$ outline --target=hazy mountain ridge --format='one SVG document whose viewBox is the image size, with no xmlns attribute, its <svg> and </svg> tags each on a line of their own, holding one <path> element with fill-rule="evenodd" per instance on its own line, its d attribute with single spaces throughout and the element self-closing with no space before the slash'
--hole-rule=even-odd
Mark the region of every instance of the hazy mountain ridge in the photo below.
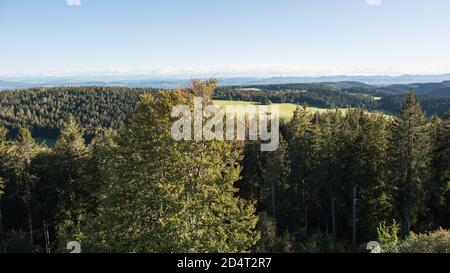
<svg viewBox="0 0 450 273">
<path fill-rule="evenodd" d="M 329 76 L 315 76 L 309 77 L 305 76 L 255 77 L 240 77 L 216 76 L 220 81 L 220 85 L 239 85 L 268 84 L 299 83 L 336 82 L 358 82 L 373 85 L 407 84 L 421 82 L 437 82 L 450 81 L 450 73 L 438 75 L 412 75 L 390 76 L 377 75 L 371 76 L 351 76 L 347 75 Z M 86 76 L 7 76 L 0 77 L 0 84 L 17 84 L 40 85 L 73 85 L 81 83 L 97 82 L 101 82 L 105 84 L 117 83 L 124 84 L 153 84 L 157 85 L 170 84 L 170 85 L 189 84 L 191 77 L 157 77 L 150 75 L 88 75 Z M 202 79 L 205 77 L 194 77 L 191 78 L 198 78 Z"/>
<path fill-rule="evenodd" d="M 414 75 L 392 76 L 344 76 L 302 77 L 281 77 L 261 78 L 251 77 L 219 78 L 220 86 L 251 86 L 274 85 L 288 85 L 295 84 L 306 89 L 312 86 L 332 90 L 348 90 L 351 92 L 394 93 L 402 93 L 412 89 L 418 94 L 426 94 L 438 96 L 450 96 L 450 74 L 443 74 L 441 75 Z M 28 77 L 6 78 L 6 80 L 0 80 L 0 90 L 29 88 L 34 87 L 101 86 L 115 86 L 135 88 L 174 88 L 190 86 L 191 79 L 157 79 L 141 76 L 98 76 L 76 77 Z"/>
</svg>

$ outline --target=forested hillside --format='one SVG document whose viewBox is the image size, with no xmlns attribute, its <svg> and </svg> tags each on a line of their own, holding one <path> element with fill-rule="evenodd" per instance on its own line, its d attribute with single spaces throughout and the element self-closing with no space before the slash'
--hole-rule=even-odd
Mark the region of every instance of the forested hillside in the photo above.
<svg viewBox="0 0 450 273">
<path fill-rule="evenodd" d="M 47 138 L 55 138 L 58 134 L 59 129 L 69 114 L 73 115 L 77 121 L 81 124 L 88 134 L 93 134 L 96 130 L 110 128 L 116 128 L 123 127 L 129 114 L 135 110 L 140 97 L 145 91 L 150 92 L 155 92 L 150 89 L 133 89 L 113 87 L 68 87 L 64 88 L 41 88 L 13 91 L 4 91 L 0 93 L 0 120 L 3 125 L 10 129 L 16 134 L 19 128 L 27 128 L 32 130 L 33 136 Z"/>
<path fill-rule="evenodd" d="M 368 241 L 379 240 L 386 252 L 450 252 L 450 221 L 450 113 L 427 120 L 420 105 L 413 93 L 406 94 L 399 113 L 392 118 L 351 109 L 345 114 L 338 111 L 311 114 L 299 106 L 290 122 L 282 124 L 280 131 L 282 135 L 279 149 L 274 152 L 261 152 L 259 141 L 175 141 L 170 134 L 173 119 L 171 115 L 172 107 L 181 104 L 193 106 L 193 95 L 203 95 L 205 105 L 209 103 L 216 83 L 212 80 L 205 83 L 194 82 L 194 89 L 143 94 L 137 107 L 124 121 L 124 126 L 114 130 L 101 130 L 89 144 L 85 143 L 83 130 L 71 114 L 63 119 L 55 146 L 50 148 L 36 143 L 27 129 L 20 129 L 16 139 L 7 139 L 7 128 L 0 127 L 0 252 L 63 252 L 68 240 L 82 241 L 83 252 L 363 252 Z M 115 96 L 126 107 L 128 101 L 113 90 L 97 90 L 94 94 L 108 102 Z M 43 94 L 67 94 L 61 98 L 70 98 L 70 90 L 43 90 Z M 80 90 L 82 97 L 90 93 Z"/>
<path fill-rule="evenodd" d="M 362 108 L 369 111 L 380 111 L 390 114 L 394 114 L 398 112 L 404 99 L 409 91 L 414 91 L 427 116 L 430 117 L 434 114 L 443 115 L 450 107 L 450 94 L 448 91 L 449 82 L 437 83 L 412 84 L 381 86 L 374 86 L 356 82 L 325 82 L 320 83 L 283 84 L 277 85 L 261 85 L 225 87 L 219 89 L 216 96 L 221 99 L 228 99 L 264 102 L 270 101 L 275 102 L 285 102 L 302 104 L 305 103 L 311 106 L 330 108 Z"/>
<path fill-rule="evenodd" d="M 135 110 L 140 97 L 144 92 L 157 93 L 157 89 L 149 89 L 114 87 L 62 87 L 60 88 L 37 88 L 13 91 L 6 91 L 0 92 L 0 123 L 9 129 L 11 136 L 17 135 L 19 128 L 28 128 L 34 137 L 55 139 L 68 114 L 72 115 L 89 136 L 93 136 L 96 131 L 111 128 L 115 129 L 123 127 L 129 115 Z M 370 111 L 376 111 L 394 114 L 398 112 L 406 95 L 405 87 L 376 88 L 372 86 L 353 82 L 342 82 L 338 83 L 306 84 L 293 84 L 235 87 L 220 87 L 216 91 L 212 99 L 225 100 L 235 100 L 259 102 L 264 104 L 271 103 L 291 103 L 321 108 L 359 108 Z M 426 94 L 417 96 L 428 118 L 434 114 L 443 115 L 450 107 L 450 97 L 443 97 Z"/>
</svg>

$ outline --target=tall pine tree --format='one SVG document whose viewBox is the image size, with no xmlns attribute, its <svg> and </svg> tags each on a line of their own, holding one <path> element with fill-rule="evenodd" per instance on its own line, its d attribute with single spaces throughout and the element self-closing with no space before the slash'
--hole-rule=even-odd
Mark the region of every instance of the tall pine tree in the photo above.
<svg viewBox="0 0 450 273">
<path fill-rule="evenodd" d="M 81 227 L 88 213 L 93 211 L 97 204 L 95 195 L 98 194 L 98 181 L 92 179 L 92 153 L 90 147 L 85 144 L 83 133 L 75 119 L 72 115 L 69 115 L 61 128 L 60 133 L 54 148 L 54 152 L 56 161 L 53 167 L 56 174 L 58 194 L 58 199 L 61 200 L 58 204 L 58 215 L 59 221 L 58 230 L 60 239 L 65 241 L 72 239 L 81 240 L 83 236 L 81 232 Z"/>
<path fill-rule="evenodd" d="M 401 108 L 400 112 L 395 116 L 392 126 L 392 131 L 390 147 L 390 170 L 391 180 L 396 190 L 393 199 L 399 213 L 398 217 L 402 219 L 401 223 L 403 227 L 403 235 L 408 236 L 412 228 L 416 227 L 418 221 L 423 214 L 425 209 L 425 184 L 429 174 L 430 142 L 426 119 L 423 111 L 412 90 L 408 94 L 404 103 Z"/>
<path fill-rule="evenodd" d="M 35 142 L 29 130 L 24 128 L 20 128 L 18 136 L 8 154 L 8 162 L 7 167 L 10 171 L 10 175 L 8 177 L 9 190 L 12 195 L 23 203 L 26 209 L 27 227 L 31 250 L 34 245 L 33 222 L 32 216 L 33 212 L 33 207 L 32 203 L 33 199 L 33 191 L 37 178 L 31 171 L 31 162 L 39 152 L 40 148 Z"/>
<path fill-rule="evenodd" d="M 442 120 L 436 117 L 432 119 L 433 152 L 432 165 L 432 176 L 427 185 L 428 194 L 427 197 L 427 207 L 429 210 L 429 215 L 428 222 L 433 224 L 430 228 L 436 228 L 440 227 L 449 228 L 450 226 L 450 167 L 450 110 L 442 118 Z"/>
<path fill-rule="evenodd" d="M 138 108 L 131 118 L 128 125 L 120 131 L 110 144 L 110 152 L 102 170 L 105 185 L 101 192 L 102 196 L 100 213 L 91 227 L 92 232 L 88 233 L 89 248 L 93 250 L 127 252 L 246 252 L 257 242 L 258 233 L 254 230 L 258 219 L 254 214 L 253 204 L 235 197 L 237 190 L 233 185 L 239 177 L 240 169 L 238 162 L 241 153 L 234 149 L 232 143 L 221 141 L 175 141 L 170 134 L 173 120 L 171 116 L 172 107 L 176 105 L 192 105 L 193 94 L 202 95 L 205 104 L 210 104 L 210 95 L 215 87 L 215 81 L 209 81 L 205 83 L 194 82 L 195 92 L 185 91 L 179 93 L 171 92 L 161 92 L 158 97 L 144 95 Z"/>
</svg>

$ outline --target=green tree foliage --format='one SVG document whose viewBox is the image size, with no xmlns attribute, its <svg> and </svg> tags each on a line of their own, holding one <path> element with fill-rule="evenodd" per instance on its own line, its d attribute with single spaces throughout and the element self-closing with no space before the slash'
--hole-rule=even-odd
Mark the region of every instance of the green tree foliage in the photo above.
<svg viewBox="0 0 450 273">
<path fill-rule="evenodd" d="M 417 234 L 413 232 L 409 234 L 409 236 L 403 240 L 399 239 L 399 226 L 394 221 L 393 225 L 389 226 L 385 224 L 380 225 L 378 229 L 378 236 L 382 252 L 389 253 L 450 253 L 450 231 L 441 228 L 427 233 Z"/>
<path fill-rule="evenodd" d="M 283 211 L 280 213 L 283 220 L 280 223 L 280 228 L 287 229 L 294 233 L 301 231 L 308 234 L 308 223 L 310 223 L 310 217 L 318 212 L 318 186 L 317 181 L 314 177 L 316 168 L 316 155 L 315 136 L 317 128 L 313 123 L 313 117 L 307 112 L 306 107 L 299 107 L 294 113 L 293 118 L 288 125 L 290 170 L 289 183 L 285 188 L 284 193 Z"/>
<path fill-rule="evenodd" d="M 71 114 L 85 131 L 88 137 L 92 137 L 98 130 L 107 129 L 117 129 L 122 127 L 126 124 L 128 116 L 135 110 L 140 97 L 145 92 L 156 94 L 158 90 L 150 89 L 115 87 L 72 87 L 38 88 L 0 92 L 0 122 L 10 130 L 10 135 L 17 136 L 19 128 L 28 128 L 35 137 L 53 139 L 57 137 L 60 129 L 64 123 L 67 114 Z M 360 108 L 371 111 L 381 111 L 389 113 L 398 113 L 406 95 L 403 90 L 396 87 L 389 87 L 383 88 L 372 86 L 362 86 L 358 83 L 347 83 L 292 84 L 249 86 L 251 88 L 231 87 L 219 87 L 212 98 L 223 100 L 249 101 L 263 103 L 282 103 L 307 104 L 311 106 L 325 108 Z M 430 116 L 435 113 L 442 115 L 450 108 L 450 98 L 427 95 L 419 95 L 418 98 L 424 107 L 426 114 Z M 382 97 L 374 101 L 373 97 Z"/>
<path fill-rule="evenodd" d="M 450 213 L 450 110 L 443 116 L 442 120 L 436 117 L 432 119 L 431 127 L 432 131 L 433 154 L 431 166 L 432 166 L 432 175 L 427 186 L 428 193 L 427 198 L 427 208 L 429 208 L 427 222 L 432 224 L 431 228 L 437 228 L 441 226 L 450 226 L 450 221 L 449 217 Z"/>
<path fill-rule="evenodd" d="M 143 89 L 132 89 L 116 87 L 60 87 L 56 88 L 36 88 L 14 91 L 2 91 L 0 94 L 0 123 L 10 129 L 12 135 L 16 135 L 20 128 L 27 128 L 32 132 L 35 137 L 46 138 L 56 138 L 60 128 L 64 125 L 67 115 L 71 114 L 87 133 L 91 135 L 100 129 L 117 128 L 123 127 L 127 119 L 127 116 L 135 110 L 140 95 L 146 91 Z"/>
<path fill-rule="evenodd" d="M 235 197 L 236 189 L 233 184 L 239 177 L 240 169 L 238 162 L 240 154 L 231 143 L 218 141 L 175 141 L 170 134 L 172 122 L 171 113 L 173 106 L 181 104 L 192 105 L 192 92 L 184 91 L 179 93 L 169 92 L 161 92 L 157 98 L 147 94 L 143 96 L 137 110 L 130 119 L 128 125 L 118 133 L 111 143 L 111 149 L 102 171 L 105 184 L 101 194 L 102 198 L 100 212 L 94 220 L 89 244 L 92 250 L 119 252 L 240 252 L 247 251 L 257 242 L 258 234 L 254 229 L 257 221 L 252 203 Z M 204 83 L 194 82 L 194 93 L 203 96 L 205 103 L 209 103 L 209 94 L 215 89 L 215 81 L 211 81 Z"/>
<path fill-rule="evenodd" d="M 388 219 L 392 213 L 392 189 L 387 177 L 387 165 L 389 137 L 389 119 L 381 115 L 369 114 L 359 110 L 348 111 L 345 115 L 340 111 L 312 115 L 307 112 L 305 107 L 299 107 L 295 112 L 292 120 L 282 129 L 287 137 L 287 142 L 281 141 L 279 150 L 274 153 L 260 153 L 251 141 L 245 146 L 251 153 L 247 152 L 243 159 L 244 172 L 241 191 L 242 196 L 257 200 L 258 211 L 274 216 L 273 209 L 275 203 L 277 208 L 275 216 L 278 237 L 287 231 L 295 236 L 300 243 L 296 247 L 305 249 L 314 248 L 310 236 L 329 236 L 333 241 L 342 240 L 351 240 L 354 229 L 355 241 L 359 242 L 376 238 L 376 228 L 379 223 Z M 278 181 L 276 191 L 272 191 L 270 181 Z"/>
<path fill-rule="evenodd" d="M 380 243 L 381 247 L 381 251 L 386 253 L 398 251 L 397 246 L 399 239 L 398 235 L 399 235 L 400 228 L 394 219 L 392 225 L 389 225 L 385 222 L 380 223 L 378 227 L 377 226 L 378 242 Z"/>
<path fill-rule="evenodd" d="M 80 230 L 80 225 L 85 215 L 95 209 L 97 196 L 97 181 L 92 179 L 94 171 L 91 162 L 91 150 L 84 142 L 83 136 L 74 119 L 70 117 L 61 130 L 61 134 L 54 149 L 41 147 L 36 144 L 27 129 L 21 129 L 18 139 L 7 145 L 6 150 L 2 155 L 2 176 L 7 183 L 5 198 L 2 202 L 6 211 L 3 223 L 8 227 L 8 232 L 15 232 L 20 235 L 20 230 L 27 230 L 30 243 L 33 237 L 33 243 L 48 252 L 57 250 L 59 243 L 57 238 L 70 233 L 67 237 L 78 239 L 75 235 L 75 230 Z M 18 217 L 21 213 L 25 213 L 27 217 Z M 13 236 L 9 240 L 21 237 Z M 11 226 L 15 228 L 11 230 Z"/>
<path fill-rule="evenodd" d="M 58 216 L 61 222 L 57 227 L 61 237 L 65 235 L 73 238 L 71 239 L 82 240 L 81 227 L 86 220 L 85 218 L 88 213 L 92 213 L 97 208 L 97 198 L 99 183 L 93 179 L 94 171 L 92 163 L 92 150 L 85 142 L 82 131 L 79 127 L 74 117 L 70 114 L 60 132 L 54 148 L 55 164 L 53 167 L 58 181 L 58 194 L 60 201 L 58 205 Z"/>
<path fill-rule="evenodd" d="M 342 129 L 343 131 L 340 136 L 343 147 L 339 153 L 344 166 L 340 169 L 343 174 L 342 183 L 344 186 L 344 199 L 348 207 L 352 206 L 351 213 L 347 211 L 347 218 L 352 220 L 350 225 L 348 225 L 348 229 L 353 231 L 355 236 L 365 241 L 369 240 L 375 236 L 376 232 L 376 224 L 388 218 L 391 212 L 391 189 L 386 176 L 386 162 L 388 143 L 388 124 L 385 117 L 378 115 L 368 115 L 360 111 L 351 111 L 345 116 Z"/>
<path fill-rule="evenodd" d="M 262 104 L 275 103 L 282 103 L 307 104 L 311 106 L 327 108 L 343 108 L 347 107 L 362 108 L 372 110 L 376 108 L 377 103 L 369 97 L 359 94 L 349 94 L 343 90 L 337 90 L 321 84 L 286 84 L 282 85 L 262 85 L 248 86 L 248 88 L 232 87 L 223 87 L 218 89 L 215 95 L 215 99 L 225 100 L 230 99 L 238 101 L 249 101 L 258 102 Z"/>
<path fill-rule="evenodd" d="M 450 253 L 450 231 L 441 229 L 423 234 L 419 234 L 411 233 L 408 238 L 399 242 L 398 247 L 398 252 L 401 253 Z"/>
<path fill-rule="evenodd" d="M 258 223 L 257 228 L 261 234 L 261 238 L 255 247 L 255 252 L 260 253 L 289 253 L 294 251 L 294 246 L 295 240 L 293 236 L 289 232 L 285 232 L 280 235 L 278 233 L 276 225 L 276 221 L 265 213 L 260 214 L 260 220 Z"/>
<path fill-rule="evenodd" d="M 278 151 L 261 153 L 259 141 L 232 142 L 212 141 L 175 141 L 169 133 L 175 119 L 171 117 L 172 106 L 183 104 L 192 107 L 194 94 L 203 96 L 205 105 L 210 103 L 211 96 L 256 101 L 315 103 L 329 107 L 340 106 L 375 107 L 363 89 L 358 97 L 336 89 L 333 95 L 315 89 L 332 87 L 311 85 L 269 86 L 260 90 L 241 90 L 225 87 L 215 91 L 216 81 L 212 80 L 204 83 L 193 81 L 193 89 L 146 94 L 143 89 L 105 88 L 55 88 L 5 92 L 0 94 L 0 120 L 5 126 L 0 128 L 0 252 L 45 252 L 66 251 L 64 245 L 70 240 L 81 241 L 83 251 L 122 252 L 316 252 L 365 251 L 366 242 L 379 238 L 384 252 L 448 252 L 448 232 L 437 228 L 449 229 L 450 179 L 450 113 L 427 121 L 414 95 L 398 96 L 392 106 L 404 99 L 401 111 L 393 118 L 357 110 L 309 114 L 305 107 L 298 107 L 291 122 L 281 124 L 280 131 L 282 135 Z M 34 136 L 58 137 L 54 147 L 37 146 L 29 130 L 20 127 L 30 128 Z M 408 238 L 399 240 L 400 227 Z"/>
<path fill-rule="evenodd" d="M 267 157 L 265 170 L 263 174 L 265 181 L 266 188 L 270 190 L 269 197 L 267 201 L 270 205 L 267 206 L 271 208 L 270 210 L 270 214 L 273 218 L 278 219 L 278 214 L 282 208 L 283 200 L 287 191 L 288 184 L 288 180 L 290 173 L 290 165 L 288 155 L 288 148 L 287 143 L 281 135 L 279 146 L 276 152 L 267 153 Z"/>
<path fill-rule="evenodd" d="M 26 209 L 28 229 L 28 234 L 31 248 L 34 244 L 32 211 L 33 209 L 33 197 L 32 192 L 35 186 L 37 179 L 31 171 L 31 162 L 39 152 L 40 147 L 34 141 L 29 130 L 22 128 L 19 132 L 18 138 L 14 142 L 8 154 L 8 159 L 7 168 L 9 172 L 8 181 L 10 194 L 24 205 Z"/>
<path fill-rule="evenodd" d="M 7 158 L 9 142 L 7 139 L 8 130 L 4 127 L 0 125 L 0 169 L 2 172 L 5 168 L 7 163 Z M 0 201 L 2 196 L 4 194 L 5 186 L 4 174 L 0 174 Z M 0 210 L 0 215 L 1 213 L 1 208 Z"/>
<path fill-rule="evenodd" d="M 3 220 L 3 205 L 2 207 L 3 202 L 2 198 L 5 192 L 6 183 L 5 179 L 6 175 L 5 171 L 8 160 L 7 156 L 8 154 L 9 141 L 7 139 L 8 130 L 2 126 L 0 126 L 0 253 L 5 252 L 6 247 L 4 239 L 5 233 L 4 235 Z"/>
<path fill-rule="evenodd" d="M 395 116 L 392 126 L 392 130 L 390 154 L 390 169 L 391 179 L 396 190 L 394 194 L 395 205 L 397 206 L 398 216 L 402 219 L 401 224 L 403 228 L 403 235 L 406 236 L 410 233 L 412 227 L 416 227 L 420 219 L 424 212 L 425 191 L 424 187 L 429 176 L 430 140 L 425 116 L 413 93 L 410 91 L 398 115 Z"/>
</svg>

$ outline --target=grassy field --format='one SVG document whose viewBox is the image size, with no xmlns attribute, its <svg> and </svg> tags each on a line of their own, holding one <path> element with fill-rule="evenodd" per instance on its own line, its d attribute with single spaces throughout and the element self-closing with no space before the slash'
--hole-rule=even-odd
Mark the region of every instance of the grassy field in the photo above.
<svg viewBox="0 0 450 273">
<path fill-rule="evenodd" d="M 275 103 L 272 105 L 279 105 L 280 109 L 280 118 L 285 120 L 288 121 L 292 118 L 294 110 L 298 107 L 298 105 L 290 103 L 281 103 L 279 104 Z M 218 106 L 221 107 L 228 105 L 240 105 L 244 106 L 253 105 L 260 105 L 260 103 L 252 102 L 241 101 L 219 100 L 214 100 L 213 103 Z M 335 111 L 336 109 L 317 108 L 315 107 L 307 107 L 307 110 L 311 113 L 320 112 Z M 344 113 L 349 109 L 347 108 L 341 108 L 338 110 L 340 110 Z"/>
</svg>

